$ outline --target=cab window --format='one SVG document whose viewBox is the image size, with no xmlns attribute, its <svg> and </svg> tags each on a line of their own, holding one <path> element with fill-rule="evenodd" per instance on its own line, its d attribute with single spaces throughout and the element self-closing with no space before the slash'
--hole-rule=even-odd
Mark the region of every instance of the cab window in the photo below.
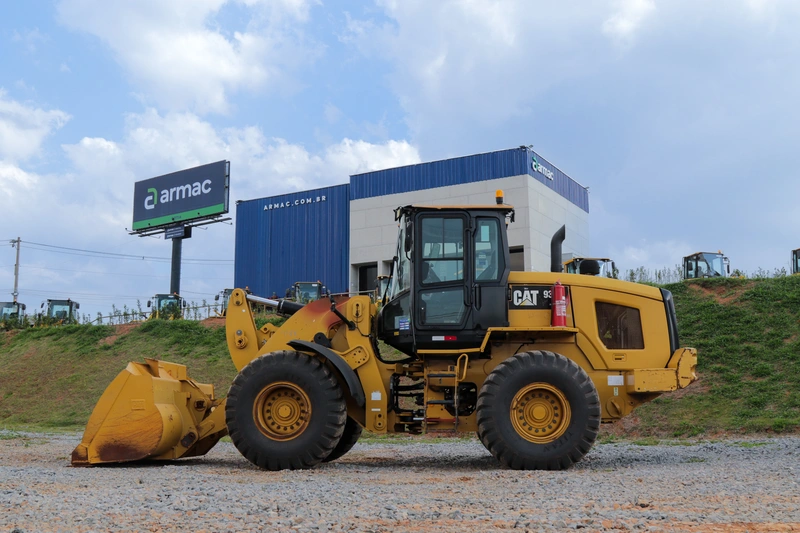
<svg viewBox="0 0 800 533">
<path fill-rule="evenodd" d="M 639 309 L 603 302 L 596 302 L 596 312 L 598 324 L 598 334 L 607 349 L 643 349 L 644 345 L 640 313 Z"/>
<path fill-rule="evenodd" d="M 477 226 L 474 236 L 474 264 L 475 280 L 479 282 L 484 281 L 498 281 L 504 270 L 504 266 L 501 262 L 501 258 L 499 248 L 499 221 L 496 219 L 478 219 Z"/>
<path fill-rule="evenodd" d="M 422 254 L 420 278 L 423 285 L 443 282 L 463 280 L 464 244 L 464 221 L 460 218 L 440 218 L 426 217 L 421 220 L 422 234 L 421 250 Z"/>
</svg>

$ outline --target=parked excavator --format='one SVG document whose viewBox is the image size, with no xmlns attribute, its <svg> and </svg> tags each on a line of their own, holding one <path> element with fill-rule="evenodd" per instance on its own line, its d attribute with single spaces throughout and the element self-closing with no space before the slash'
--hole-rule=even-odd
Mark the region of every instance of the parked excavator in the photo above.
<svg viewBox="0 0 800 533">
<path fill-rule="evenodd" d="M 683 258 L 683 269 L 684 279 L 697 279 L 719 277 L 726 277 L 730 275 L 730 260 L 720 251 L 716 252 L 699 252 Z"/>
<path fill-rule="evenodd" d="M 303 469 L 340 458 L 355 445 L 364 429 L 375 434 L 443 432 L 474 433 L 501 464 L 514 469 L 564 469 L 580 460 L 592 448 L 601 423 L 621 419 L 639 405 L 669 391 L 685 388 L 696 379 L 697 350 L 680 346 L 672 294 L 664 289 L 603 277 L 562 273 L 561 250 L 566 228 L 557 231 L 551 243 L 551 272 L 511 272 L 507 232 L 515 212 L 498 191 L 496 204 L 477 206 L 402 206 L 394 211 L 400 229 L 390 283 L 379 309 L 369 294 L 335 294 L 306 304 L 260 297 L 236 288 L 230 297 L 225 334 L 233 363 L 239 372 L 222 400 L 212 386 L 190 379 L 186 366 L 153 359 L 128 364 L 103 393 L 71 458 L 74 466 L 144 460 L 169 460 L 206 454 L 222 436 L 229 435 L 236 448 L 253 464 L 268 470 Z M 288 317 L 282 326 L 254 324 L 253 304 L 267 305 Z M 381 355 L 379 340 L 396 349 L 400 358 Z"/>
</svg>

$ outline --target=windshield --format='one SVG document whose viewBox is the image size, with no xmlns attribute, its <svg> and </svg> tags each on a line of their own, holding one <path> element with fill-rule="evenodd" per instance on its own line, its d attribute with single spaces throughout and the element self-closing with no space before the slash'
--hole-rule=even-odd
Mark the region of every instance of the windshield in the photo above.
<svg viewBox="0 0 800 533">
<path fill-rule="evenodd" d="M 60 319 L 64 319 L 69 318 L 70 314 L 70 305 L 62 303 L 52 303 L 50 310 L 50 316 L 56 318 Z"/>
<path fill-rule="evenodd" d="M 0 305 L 0 319 L 4 319 L 10 317 L 18 312 L 17 304 L 13 303 L 4 303 Z"/>
<path fill-rule="evenodd" d="M 178 307 L 179 306 L 178 302 L 177 297 L 171 296 L 173 297 L 167 297 L 159 299 L 158 305 L 158 309 L 162 311 L 168 308 Z"/>
<path fill-rule="evenodd" d="M 392 276 L 389 285 L 387 295 L 387 300 L 391 301 L 401 292 L 409 288 L 410 284 L 410 258 L 405 251 L 406 223 L 406 217 L 404 214 L 399 221 L 400 230 L 398 236 L 398 242 Z"/>
<path fill-rule="evenodd" d="M 320 298 L 320 284 L 315 282 L 298 282 L 296 285 L 296 300 L 302 303 L 308 303 Z"/>
<path fill-rule="evenodd" d="M 722 254 L 707 253 L 703 253 L 698 256 L 697 268 L 699 277 L 715 277 L 724 276 L 725 270 Z"/>
</svg>

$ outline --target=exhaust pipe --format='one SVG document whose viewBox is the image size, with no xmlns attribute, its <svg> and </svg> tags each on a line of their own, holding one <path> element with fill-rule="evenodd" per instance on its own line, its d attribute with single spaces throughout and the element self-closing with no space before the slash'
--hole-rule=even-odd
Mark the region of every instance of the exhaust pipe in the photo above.
<svg viewBox="0 0 800 533">
<path fill-rule="evenodd" d="M 556 231 L 551 240 L 551 272 L 563 272 L 562 251 L 562 244 L 565 238 L 565 224 L 560 229 Z"/>
</svg>

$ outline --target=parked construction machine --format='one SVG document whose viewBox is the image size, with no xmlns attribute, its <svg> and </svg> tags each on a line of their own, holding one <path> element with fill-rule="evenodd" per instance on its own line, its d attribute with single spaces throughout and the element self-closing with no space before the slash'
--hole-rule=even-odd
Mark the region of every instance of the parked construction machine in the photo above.
<svg viewBox="0 0 800 533">
<path fill-rule="evenodd" d="M 24 319 L 26 307 L 26 305 L 15 301 L 11 302 L 0 302 L 0 322 L 7 322 L 18 321 Z"/>
<path fill-rule="evenodd" d="M 227 313 L 228 302 L 232 293 L 233 293 L 234 289 L 227 288 L 215 295 L 215 301 L 221 301 L 221 310 L 217 312 L 218 315 L 224 317 Z"/>
<path fill-rule="evenodd" d="M 800 249 L 794 249 L 791 254 L 791 274 L 800 274 Z"/>
<path fill-rule="evenodd" d="M 183 318 L 184 309 L 187 305 L 185 299 L 177 294 L 156 294 L 152 299 L 147 301 L 147 307 L 152 309 L 147 319 L 164 319 L 171 320 Z"/>
<path fill-rule="evenodd" d="M 68 324 L 77 322 L 78 316 L 77 312 L 80 308 L 80 304 L 70 299 L 46 299 L 40 306 L 40 321 L 56 324 Z"/>
<path fill-rule="evenodd" d="M 501 464 L 514 469 L 564 469 L 578 461 L 593 447 L 601 422 L 619 420 L 639 405 L 669 391 L 684 388 L 695 380 L 696 349 L 680 347 L 673 298 L 668 290 L 602 277 L 562 273 L 563 226 L 551 243 L 552 272 L 511 272 L 507 228 L 515 213 L 499 192 L 496 206 L 404 206 L 394 211 L 400 230 L 391 280 L 380 309 L 368 294 L 332 295 L 307 304 L 259 297 L 237 288 L 230 297 L 225 331 L 231 357 L 238 372 L 224 399 L 218 399 L 212 386 L 190 379 L 184 365 L 149 359 L 128 364 L 102 395 L 72 456 L 73 466 L 151 459 L 168 460 L 205 454 L 223 435 L 229 435 L 234 445 L 252 464 L 271 470 L 308 468 L 341 457 L 353 447 L 364 429 L 374 433 L 474 432 Z M 255 326 L 252 307 L 256 303 L 269 306 L 288 317 L 283 325 Z M 383 352 L 378 341 L 396 349 Z"/>
<path fill-rule="evenodd" d="M 286 299 L 305 304 L 323 298 L 327 291 L 326 287 L 319 281 L 314 282 L 295 282 L 293 286 L 286 291 Z"/>
<path fill-rule="evenodd" d="M 616 267 L 614 261 L 608 258 L 573 257 L 563 263 L 565 272 L 572 274 L 580 274 L 595 275 L 610 278 L 615 277 L 615 273 Z"/>
<path fill-rule="evenodd" d="M 730 260 L 720 251 L 716 252 L 698 252 L 683 258 L 683 271 L 684 279 L 697 279 L 717 277 L 727 277 L 730 273 Z"/>
</svg>

